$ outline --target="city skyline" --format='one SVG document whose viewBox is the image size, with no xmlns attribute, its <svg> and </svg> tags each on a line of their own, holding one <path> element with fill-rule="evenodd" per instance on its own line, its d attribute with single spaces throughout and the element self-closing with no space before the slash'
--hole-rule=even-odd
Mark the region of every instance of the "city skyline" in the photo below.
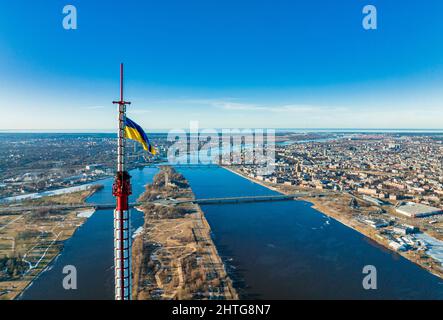
<svg viewBox="0 0 443 320">
<path fill-rule="evenodd" d="M 78 30 L 64 30 L 62 26 L 64 2 L 59 1 L 49 4 L 29 4 L 24 1 L 0 5 L 0 66 L 3 71 L 0 77 L 1 110 L 6 111 L 0 122 L 0 130 L 85 131 L 112 131 L 116 113 L 111 101 L 118 98 L 118 67 L 120 62 L 126 63 L 126 97 L 134 103 L 127 110 L 145 129 L 155 131 L 189 127 L 189 121 L 197 120 L 202 128 L 256 128 L 260 127 L 285 128 L 443 129 L 440 119 L 443 115 L 443 45 L 438 37 L 443 32 L 438 13 L 443 9 L 443 4 L 434 3 L 423 6 L 415 1 L 403 1 L 402 5 L 372 1 L 378 11 L 378 30 L 364 30 L 361 24 L 366 1 L 344 1 L 334 4 L 318 0 L 307 3 L 288 1 L 241 2 L 227 1 L 223 5 L 205 1 L 193 1 L 185 3 L 140 3 L 131 0 L 125 7 L 114 4 L 100 5 L 80 0 L 73 3 L 78 11 Z"/>
</svg>

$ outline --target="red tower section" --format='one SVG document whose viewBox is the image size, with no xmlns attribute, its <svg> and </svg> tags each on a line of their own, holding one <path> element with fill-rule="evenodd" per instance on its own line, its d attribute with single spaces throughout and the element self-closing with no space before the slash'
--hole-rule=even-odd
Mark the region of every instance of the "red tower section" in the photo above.
<svg viewBox="0 0 443 320">
<path fill-rule="evenodd" d="M 128 210 L 129 208 L 128 202 L 128 198 L 132 193 L 131 185 L 130 180 L 130 176 L 126 170 L 122 172 L 117 172 L 117 174 L 113 186 L 113 194 L 116 198 L 117 203 L 116 210 Z"/>
</svg>

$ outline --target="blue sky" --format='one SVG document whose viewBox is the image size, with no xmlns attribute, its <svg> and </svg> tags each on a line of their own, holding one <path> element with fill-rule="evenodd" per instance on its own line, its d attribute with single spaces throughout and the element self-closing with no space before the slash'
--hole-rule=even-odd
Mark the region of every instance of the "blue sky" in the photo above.
<svg viewBox="0 0 443 320">
<path fill-rule="evenodd" d="M 134 103 L 128 109 L 128 115 L 147 129 L 186 128 L 191 120 L 198 120 L 201 127 L 344 128 L 443 128 L 443 42 L 442 1 L 310 0 L 256 0 L 118 1 L 79 0 L 65 1 L 30 1 L 17 0 L 0 3 L 0 111 L 0 129 L 109 130 L 115 126 L 115 109 L 111 101 L 118 98 L 119 63 L 124 61 L 126 69 L 126 97 Z M 378 29 L 370 31 L 362 29 L 362 8 L 368 4 L 376 5 L 378 12 Z M 62 10 L 65 4 L 74 4 L 78 11 L 78 30 L 64 30 Z"/>
</svg>

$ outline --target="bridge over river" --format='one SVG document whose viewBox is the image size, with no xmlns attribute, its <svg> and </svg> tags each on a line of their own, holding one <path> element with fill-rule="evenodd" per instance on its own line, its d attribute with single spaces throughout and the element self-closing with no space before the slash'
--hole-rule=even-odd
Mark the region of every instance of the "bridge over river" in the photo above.
<svg viewBox="0 0 443 320">
<path fill-rule="evenodd" d="M 186 199 L 184 200 L 168 198 L 170 199 L 160 199 L 152 201 L 151 203 L 162 205 L 176 205 L 186 203 L 191 203 L 207 205 L 216 204 L 248 203 L 255 202 L 286 201 L 292 200 L 303 197 L 320 196 L 325 195 L 321 193 L 303 192 L 293 194 L 283 195 L 246 196 L 232 197 L 197 199 Z M 98 204 L 90 203 L 86 203 L 82 204 L 67 204 L 39 206 L 16 206 L 0 207 L 0 213 L 17 213 L 35 210 L 57 210 L 80 209 L 86 209 L 88 208 L 98 210 L 111 209 L 115 208 L 115 203 Z M 130 207 L 134 207 L 144 204 L 140 202 L 130 203 Z"/>
</svg>

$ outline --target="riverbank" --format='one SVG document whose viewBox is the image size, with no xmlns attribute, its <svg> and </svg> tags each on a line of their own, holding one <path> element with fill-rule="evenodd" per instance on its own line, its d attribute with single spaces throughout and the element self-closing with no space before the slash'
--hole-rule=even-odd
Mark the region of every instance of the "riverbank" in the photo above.
<svg viewBox="0 0 443 320">
<path fill-rule="evenodd" d="M 0 273 L 0 299 L 7 300 L 14 299 L 30 286 L 39 275 L 50 266 L 52 261 L 58 256 L 62 249 L 65 241 L 73 236 L 78 227 L 82 225 L 93 212 L 82 210 L 64 210 L 52 211 L 48 209 L 37 209 L 19 214 L 0 214 L 0 263 L 2 267 Z M 25 206 L 37 206 L 54 204 L 83 203 L 101 187 L 91 186 L 88 188 L 80 191 L 39 198 L 25 201 Z"/>
<path fill-rule="evenodd" d="M 231 172 L 269 189 L 282 194 L 292 194 L 297 192 L 308 191 L 313 195 L 310 197 L 299 198 L 312 204 L 314 209 L 318 211 L 367 237 L 376 243 L 391 251 L 395 252 L 433 274 L 443 279 L 443 270 L 441 262 L 435 259 L 435 255 L 428 254 L 422 250 L 396 251 L 390 245 L 391 239 L 384 235 L 380 229 L 375 229 L 368 224 L 364 223 L 364 219 L 378 217 L 382 208 L 358 199 L 349 194 L 327 190 L 305 189 L 300 187 L 281 185 L 255 179 L 244 174 L 237 169 L 226 167 L 222 167 Z M 392 215 L 392 219 L 402 219 L 395 215 L 395 210 L 387 209 L 385 216 Z M 357 203 L 358 208 L 354 208 L 350 204 L 354 197 Z M 413 224 L 412 220 L 407 222 Z"/>
<path fill-rule="evenodd" d="M 178 200 L 193 199 L 194 195 L 185 178 L 170 167 L 164 166 L 155 177 L 152 185 L 148 185 L 145 192 L 140 196 L 139 200 L 143 204 L 139 207 L 145 213 L 145 222 L 144 227 L 134 241 L 133 248 L 133 297 L 138 300 L 157 299 L 178 299 L 182 300 L 197 299 L 238 299 L 238 296 L 226 271 L 223 263 L 211 238 L 211 229 L 199 206 L 191 203 L 175 205 L 166 205 L 156 200 L 173 198 Z"/>
</svg>

